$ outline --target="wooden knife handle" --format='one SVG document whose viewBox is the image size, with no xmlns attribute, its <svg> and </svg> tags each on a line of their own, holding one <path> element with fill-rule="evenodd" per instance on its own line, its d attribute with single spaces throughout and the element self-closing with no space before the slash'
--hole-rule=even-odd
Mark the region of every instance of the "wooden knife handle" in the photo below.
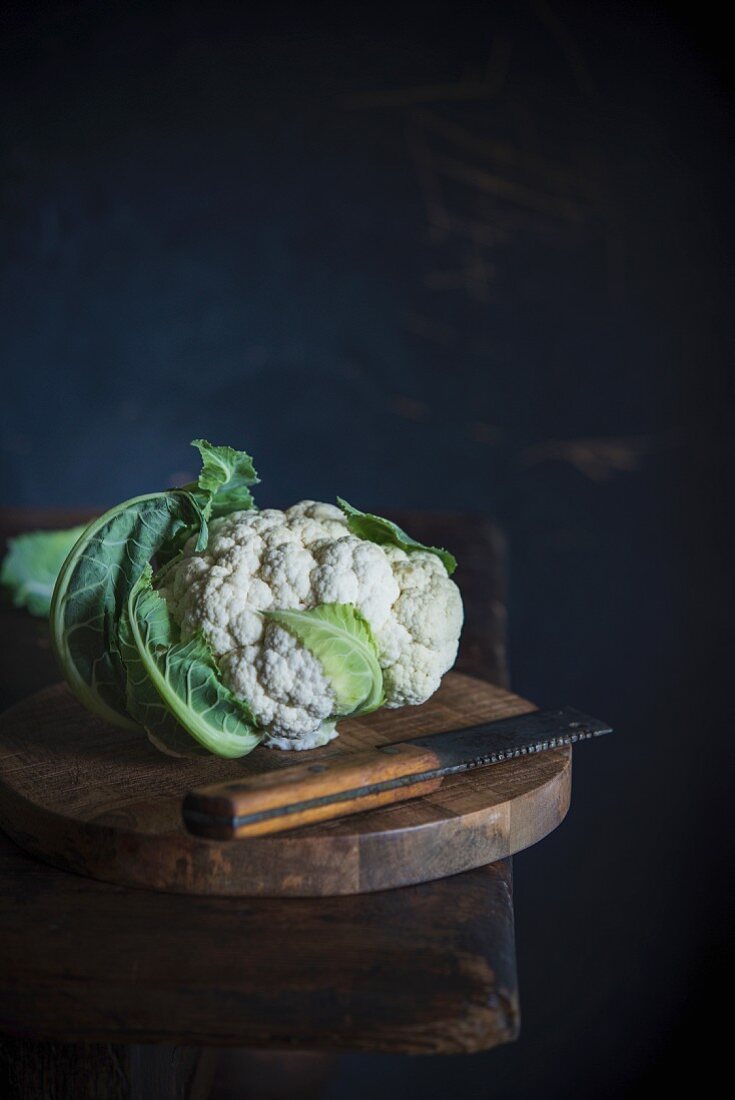
<svg viewBox="0 0 735 1100">
<path fill-rule="evenodd" d="M 376 747 L 361 753 L 336 755 L 312 763 L 293 766 L 193 790 L 183 800 L 183 815 L 187 830 L 200 836 L 225 840 L 269 834 L 363 811 L 432 792 L 442 784 L 442 776 L 420 778 L 423 774 L 439 767 L 438 758 L 432 751 L 405 743 Z M 375 786 L 396 782 L 395 786 L 375 790 Z"/>
</svg>

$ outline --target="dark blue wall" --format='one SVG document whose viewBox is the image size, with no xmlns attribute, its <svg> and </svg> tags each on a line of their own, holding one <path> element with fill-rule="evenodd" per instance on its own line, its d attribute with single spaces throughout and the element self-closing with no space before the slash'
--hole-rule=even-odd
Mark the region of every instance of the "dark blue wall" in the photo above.
<svg viewBox="0 0 735 1100">
<path fill-rule="evenodd" d="M 574 811 L 563 831 L 517 861 L 519 954 L 526 1027 L 520 1044 L 478 1060 L 425 1064 L 373 1059 L 368 1077 L 348 1060 L 333 1095 L 372 1096 L 377 1085 L 445 1097 L 450 1081 L 481 1097 L 492 1074 L 497 1096 L 614 1096 L 661 1070 L 717 936 L 714 855 L 706 840 L 715 790 L 702 768 L 671 752 L 710 717 L 694 686 L 714 668 L 704 644 L 721 630 L 720 550 L 705 540 L 725 440 L 718 419 L 724 292 L 724 91 L 700 27 L 651 5 L 540 3 L 393 7 L 390 17 L 346 4 L 330 20 L 299 6 L 256 18 L 246 5 L 25 5 L 9 16 L 4 45 L 3 289 L 0 479 L 3 504 L 101 505 L 184 478 L 195 468 L 187 440 L 199 434 L 251 450 L 263 478 L 260 504 L 342 495 L 377 510 L 399 505 L 477 510 L 505 524 L 511 544 L 511 654 L 515 688 L 543 703 L 571 701 L 616 722 L 617 741 L 579 754 Z"/>
</svg>

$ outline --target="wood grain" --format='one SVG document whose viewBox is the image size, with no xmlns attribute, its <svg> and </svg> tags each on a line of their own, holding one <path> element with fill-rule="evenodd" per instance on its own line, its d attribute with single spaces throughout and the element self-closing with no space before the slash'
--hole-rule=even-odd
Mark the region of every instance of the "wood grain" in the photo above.
<svg viewBox="0 0 735 1100">
<path fill-rule="evenodd" d="M 233 841 L 214 841 L 188 834 L 181 820 L 182 797 L 193 788 L 274 771 L 295 764 L 294 754 L 259 748 L 239 762 L 209 758 L 174 759 L 158 753 L 145 739 L 108 726 L 84 710 L 64 687 L 59 684 L 17 705 L 0 718 L 0 823 L 23 848 L 58 866 L 107 881 L 182 893 L 254 896 L 318 896 L 369 892 L 447 876 L 500 859 L 537 841 L 563 820 L 570 799 L 571 751 L 560 749 L 449 777 L 438 791 L 424 797 L 286 833 Z M 380 712 L 343 723 L 341 736 L 329 746 L 298 755 L 304 765 L 412 737 L 532 710 L 531 704 L 501 689 L 461 674 L 448 674 L 439 692 L 422 707 Z"/>
<path fill-rule="evenodd" d="M 254 1047 L 281 1050 L 368 1050 L 399 1053 L 457 1053 L 481 1050 L 516 1037 L 519 1023 L 514 949 L 511 867 L 508 860 L 454 878 L 369 895 L 302 899 L 197 897 L 128 889 L 59 871 L 25 855 L 0 835 L 0 1033 L 69 1042 L 154 1043 Z"/>
<path fill-rule="evenodd" d="M 513 1039 L 518 1034 L 519 1014 L 514 942 L 511 859 L 453 877 L 395 891 L 316 899 L 198 897 L 133 890 L 66 873 L 33 859 L 0 833 L 0 1032 L 50 1041 L 3 1040 L 8 1070 L 13 1072 L 13 1046 L 33 1085 L 42 1070 L 35 1065 L 89 1063 L 79 1044 L 140 1043 L 238 1045 L 276 1052 L 300 1050 L 356 1050 L 419 1054 L 476 1052 Z M 452 547 L 460 559 L 457 575 L 468 610 L 457 667 L 506 687 L 504 545 L 498 530 L 478 516 L 417 514 L 392 517 L 424 542 Z M 0 670 L 0 706 L 9 705 L 59 678 L 48 648 L 46 624 L 0 602 L 0 637 L 8 640 Z M 77 514 L 0 510 L 0 533 L 74 524 Z M 20 1085 L 20 1096 L 34 1095 Z"/>
</svg>

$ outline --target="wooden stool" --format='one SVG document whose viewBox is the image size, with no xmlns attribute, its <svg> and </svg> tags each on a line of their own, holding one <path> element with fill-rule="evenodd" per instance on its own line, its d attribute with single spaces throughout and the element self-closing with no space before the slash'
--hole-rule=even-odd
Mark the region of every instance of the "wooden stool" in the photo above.
<svg viewBox="0 0 735 1100">
<path fill-rule="evenodd" d="M 231 1068 L 273 1080 L 277 1065 L 280 1095 L 295 1074 L 307 1090 L 318 1085 L 320 1066 L 303 1054 L 294 1062 L 266 1052 L 359 1050 L 401 1053 L 472 1053 L 513 1039 L 519 1031 L 510 860 L 432 883 L 365 895 L 311 899 L 191 898 L 108 885 L 53 869 L 27 856 L 4 838 L 0 845 L 0 1093 L 4 1097 L 142 1098 L 209 1097 L 220 1047 L 260 1049 L 245 1068 L 233 1055 L 225 1059 Z M 450 547 L 461 562 L 457 575 L 468 613 L 458 668 L 505 686 L 503 547 L 497 531 L 480 519 L 462 516 L 416 514 L 394 517 L 420 540 Z M 0 611 L 2 638 L 15 640 L 0 670 L 0 702 L 4 706 L 58 678 L 45 642 L 45 625 L 5 605 Z M 73 524 L 80 517 L 67 513 L 6 513 L 0 517 L 0 533 Z"/>
</svg>

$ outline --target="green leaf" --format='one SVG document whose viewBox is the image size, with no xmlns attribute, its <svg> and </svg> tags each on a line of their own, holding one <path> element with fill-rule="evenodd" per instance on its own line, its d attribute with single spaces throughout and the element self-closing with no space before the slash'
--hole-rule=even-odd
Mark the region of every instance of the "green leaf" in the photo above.
<svg viewBox="0 0 735 1100">
<path fill-rule="evenodd" d="M 147 733 L 150 740 L 160 750 L 170 755 L 182 756 L 191 755 L 209 755 L 178 723 L 164 704 L 140 659 L 130 619 L 129 608 L 131 599 L 150 572 L 149 567 L 133 589 L 121 615 L 115 636 L 115 640 L 126 677 L 125 691 L 127 712 Z M 150 634 L 157 644 L 168 646 L 177 634 L 176 624 L 171 621 L 166 602 L 160 599 L 156 614 L 159 619 L 156 623 L 151 615 Z"/>
<path fill-rule="evenodd" d="M 127 501 L 110 510 L 87 527 L 64 562 L 55 586 L 50 613 L 50 624 L 52 644 L 69 685 L 83 704 L 109 722 L 129 729 L 138 727 L 128 714 L 126 703 L 126 676 L 117 641 L 117 627 L 131 591 L 160 547 L 185 532 L 189 535 L 203 526 L 200 507 L 188 492 L 178 490 L 146 495 Z"/>
<path fill-rule="evenodd" d="M 48 617 L 55 582 L 64 560 L 85 529 L 84 525 L 65 530 L 29 532 L 8 540 L 8 550 L 0 569 L 0 584 L 10 593 L 14 606 L 25 607 L 33 616 Z"/>
<path fill-rule="evenodd" d="M 456 559 L 449 551 L 436 547 L 426 546 L 413 539 L 395 523 L 379 516 L 363 513 L 338 496 L 337 502 L 347 517 L 350 532 L 360 538 L 380 544 L 392 544 L 407 552 L 419 550 L 432 553 L 441 559 L 450 577 L 458 565 Z"/>
<path fill-rule="evenodd" d="M 198 533 L 196 549 L 201 552 L 207 545 L 207 517 L 234 507 L 248 508 L 252 502 L 247 485 L 257 479 L 249 456 L 229 448 L 216 448 L 202 440 L 196 442 L 204 463 L 199 482 L 189 487 L 141 496 L 118 505 L 87 526 L 65 560 L 57 578 L 50 609 L 51 641 L 68 683 L 83 704 L 109 722 L 130 729 L 139 727 L 128 711 L 128 684 L 119 631 L 129 596 L 156 556 L 159 566 L 171 563 L 191 536 Z"/>
<path fill-rule="evenodd" d="M 222 683 L 210 646 L 200 633 L 185 641 L 180 640 L 178 627 L 172 622 L 165 600 L 151 586 L 151 572 L 148 568 L 129 595 L 119 631 L 120 649 L 127 675 L 126 692 L 128 711 L 145 728 L 152 742 L 164 751 L 178 755 L 188 755 L 198 750 L 229 758 L 243 757 L 261 742 L 262 735 L 247 704 L 237 699 Z"/>
<path fill-rule="evenodd" d="M 278 610 L 264 612 L 266 617 L 282 626 L 297 638 L 321 663 L 325 674 L 335 693 L 337 702 L 336 715 L 365 714 L 377 709 L 384 704 L 383 679 L 377 649 L 369 623 L 352 604 L 327 603 L 308 610 Z"/>
<path fill-rule="evenodd" d="M 249 487 L 260 482 L 251 458 L 245 451 L 238 451 L 228 446 L 215 446 L 203 439 L 195 439 L 191 444 L 199 451 L 203 465 L 197 484 L 200 490 L 209 495 L 209 506 L 205 514 L 217 517 L 229 514 L 234 511 L 247 510 L 255 506 Z"/>
<path fill-rule="evenodd" d="M 174 638 L 165 603 L 149 594 L 152 558 L 165 571 L 177 557 L 188 539 L 197 534 L 196 550 L 200 552 L 207 547 L 207 517 L 253 506 L 248 486 L 258 480 L 249 457 L 243 452 L 197 440 L 203 466 L 199 481 L 187 487 L 136 497 L 117 506 L 86 527 L 61 566 L 51 602 L 50 621 L 52 644 L 68 683 L 82 703 L 105 720 L 129 730 L 146 724 L 161 747 L 177 752 L 186 741 L 180 726 L 208 750 L 225 756 L 241 756 L 257 743 L 249 710 L 221 685 L 212 655 L 203 637 L 181 642 Z M 160 676 L 175 684 L 161 703 Z M 166 649 L 144 647 L 148 636 Z M 131 612 L 130 599 L 135 592 L 137 601 Z M 164 673 L 157 667 L 164 660 Z"/>
</svg>

